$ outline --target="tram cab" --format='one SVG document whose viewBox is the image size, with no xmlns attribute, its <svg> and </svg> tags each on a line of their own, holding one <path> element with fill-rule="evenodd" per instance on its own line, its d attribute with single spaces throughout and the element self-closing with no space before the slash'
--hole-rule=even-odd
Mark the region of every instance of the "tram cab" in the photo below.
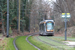
<svg viewBox="0 0 75 50">
<path fill-rule="evenodd" d="M 39 31 L 40 33 L 38 34 L 43 35 L 54 35 L 54 20 L 43 20 L 45 21 L 41 21 L 39 24 L 39 29 L 40 27 Z"/>
</svg>

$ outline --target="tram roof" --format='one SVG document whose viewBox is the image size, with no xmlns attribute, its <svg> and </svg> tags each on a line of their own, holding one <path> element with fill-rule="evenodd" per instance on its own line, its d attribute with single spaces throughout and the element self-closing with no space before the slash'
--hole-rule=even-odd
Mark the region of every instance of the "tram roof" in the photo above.
<svg viewBox="0 0 75 50">
<path fill-rule="evenodd" d="M 40 22 L 40 24 L 44 22 L 50 22 L 48 21 L 54 22 L 54 20 L 44 20 Z"/>
</svg>

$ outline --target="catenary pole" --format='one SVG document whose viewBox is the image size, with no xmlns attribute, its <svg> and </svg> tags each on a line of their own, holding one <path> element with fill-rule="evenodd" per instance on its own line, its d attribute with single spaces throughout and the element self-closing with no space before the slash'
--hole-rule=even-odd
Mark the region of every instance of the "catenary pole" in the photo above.
<svg viewBox="0 0 75 50">
<path fill-rule="evenodd" d="M 7 37 L 9 37 L 9 0 L 7 0 Z"/>
<path fill-rule="evenodd" d="M 65 42 L 67 39 L 67 13 L 65 13 Z"/>
<path fill-rule="evenodd" d="M 19 0 L 17 0 L 17 31 L 18 29 L 18 22 L 19 20 L 18 21 L 19 17 L 18 19 L 19 15 Z"/>
<path fill-rule="evenodd" d="M 66 12 L 67 12 L 66 8 L 67 10 L 66 6 L 67 8 L 65 0 L 63 0 L 64 2 L 63 3 L 65 4 L 64 11 L 65 9 L 65 41 L 67 41 L 67 13 Z"/>
</svg>

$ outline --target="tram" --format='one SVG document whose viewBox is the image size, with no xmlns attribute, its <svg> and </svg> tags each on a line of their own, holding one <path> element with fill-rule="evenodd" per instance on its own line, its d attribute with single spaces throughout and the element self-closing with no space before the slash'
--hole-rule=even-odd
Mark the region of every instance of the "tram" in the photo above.
<svg viewBox="0 0 75 50">
<path fill-rule="evenodd" d="M 43 20 L 45 21 L 41 21 L 39 24 L 39 33 L 40 31 L 39 35 L 52 35 L 53 37 L 54 33 L 54 20 Z"/>
</svg>

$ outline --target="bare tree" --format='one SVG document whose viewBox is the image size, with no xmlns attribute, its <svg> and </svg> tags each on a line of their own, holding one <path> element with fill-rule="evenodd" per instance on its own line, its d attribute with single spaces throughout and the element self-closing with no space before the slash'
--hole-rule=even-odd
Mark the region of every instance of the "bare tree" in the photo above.
<svg viewBox="0 0 75 50">
<path fill-rule="evenodd" d="M 38 31 L 39 29 L 39 22 L 46 19 L 51 19 L 50 14 L 51 9 L 50 4 L 50 2 L 42 0 L 34 0 L 32 6 L 31 5 L 32 9 L 31 9 L 30 22 L 31 30 L 34 31 Z"/>
<path fill-rule="evenodd" d="M 75 16 L 74 18 L 75 14 L 74 16 L 75 9 L 74 5 L 75 7 L 75 1 L 73 0 L 56 0 L 56 2 L 53 2 L 54 8 L 53 9 L 53 13 L 52 11 L 56 25 L 57 29 L 60 29 L 65 26 L 63 25 L 64 23 L 62 21 L 61 14 L 64 13 L 70 13 L 71 14 L 71 18 L 69 22 L 68 21 L 68 26 L 74 26 L 75 24 L 75 19 L 74 21 Z"/>
</svg>

